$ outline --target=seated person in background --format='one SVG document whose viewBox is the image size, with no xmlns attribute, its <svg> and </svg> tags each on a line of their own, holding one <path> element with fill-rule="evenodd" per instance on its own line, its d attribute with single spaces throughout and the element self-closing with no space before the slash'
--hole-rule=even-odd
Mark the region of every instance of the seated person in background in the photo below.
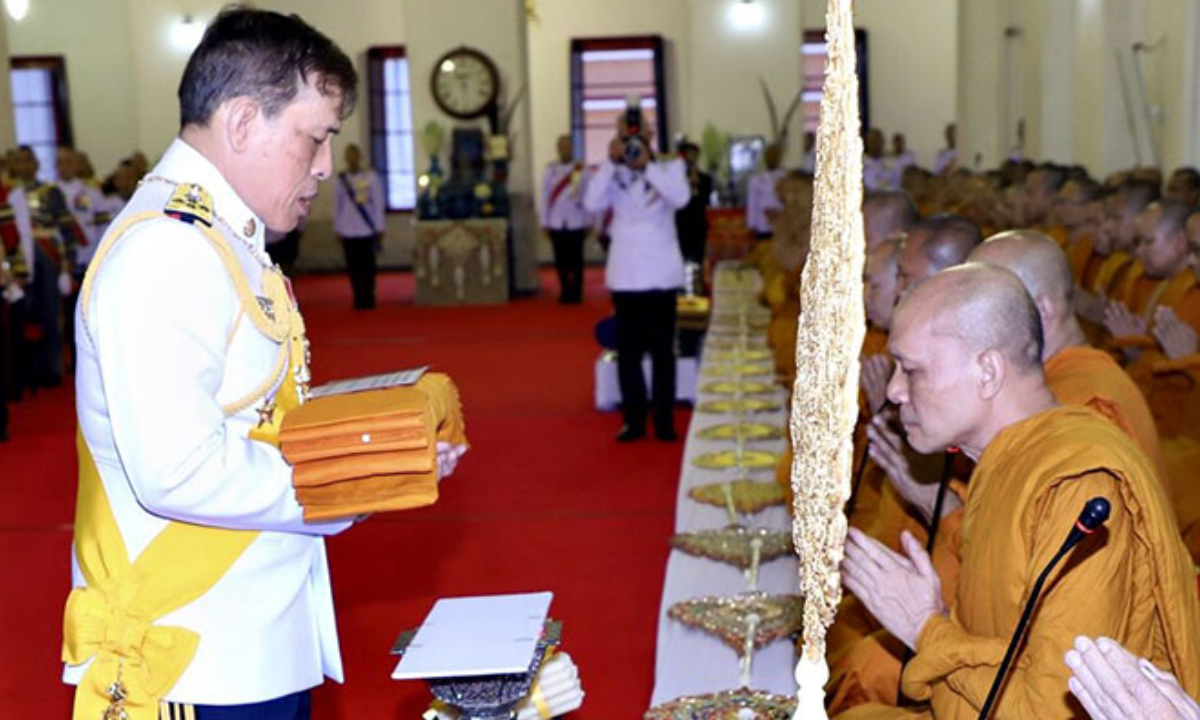
<svg viewBox="0 0 1200 720">
<path fill-rule="evenodd" d="M 1164 195 L 1164 197 L 1178 199 L 1190 208 L 1195 208 L 1200 202 L 1200 173 L 1194 167 L 1180 167 L 1173 172 L 1168 182 Z"/>
<path fill-rule="evenodd" d="M 1056 552 L 1087 499 L 1104 495 L 1113 505 L 1103 540 L 1081 548 L 1068 564 L 1058 566 L 995 709 L 996 718 L 1068 718 L 1076 715 L 1066 696 L 1067 670 L 1061 658 L 1079 633 L 1110 635 L 1182 676 L 1186 688 L 1200 688 L 1200 608 L 1193 569 L 1176 532 L 1169 503 L 1149 461 L 1126 434 L 1089 408 L 1059 406 L 1045 383 L 1042 368 L 1042 339 L 1037 308 L 1016 276 L 1000 268 L 971 264 L 941 273 L 909 292 L 895 312 L 890 346 L 899 367 L 888 388 L 910 443 L 921 453 L 956 446 L 978 463 L 967 491 L 958 552 L 961 573 L 953 602 L 946 606 L 931 558 L 911 535 L 903 537 L 903 553 L 895 553 L 856 529 L 850 529 L 842 580 L 884 627 L 916 653 L 904 672 L 904 694 L 928 705 L 921 711 L 863 704 L 840 718 L 973 717 L 982 706 L 1034 578 Z"/>
</svg>

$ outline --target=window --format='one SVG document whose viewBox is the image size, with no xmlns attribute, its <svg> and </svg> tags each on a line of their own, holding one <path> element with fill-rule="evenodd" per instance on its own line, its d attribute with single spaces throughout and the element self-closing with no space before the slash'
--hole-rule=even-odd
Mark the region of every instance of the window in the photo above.
<svg viewBox="0 0 1200 720">
<path fill-rule="evenodd" d="M 803 90 L 801 109 L 805 130 L 815 132 L 818 124 L 820 107 L 823 91 L 824 77 L 828 56 L 824 29 L 805 30 L 802 48 Z M 861 126 L 864 132 L 870 127 L 868 95 L 867 52 L 867 36 L 864 30 L 856 28 L 856 72 L 859 82 L 860 112 Z"/>
<path fill-rule="evenodd" d="M 373 165 L 384 181 L 387 210 L 393 212 L 412 211 L 416 202 L 416 179 L 413 142 L 412 114 L 408 60 L 403 47 L 372 47 L 368 52 L 368 82 L 370 125 L 370 153 Z"/>
<path fill-rule="evenodd" d="M 56 162 L 56 150 L 59 145 L 72 146 L 73 142 L 68 104 L 65 62 L 61 56 L 51 57 L 11 57 L 10 81 L 17 144 L 30 146 L 38 157 L 40 166 L 38 177 L 45 182 L 57 179 Z"/>
<path fill-rule="evenodd" d="M 573 39 L 571 45 L 571 132 L 576 148 L 582 150 L 583 160 L 588 163 L 600 162 L 607 154 L 607 148 L 614 135 L 618 118 L 625 111 L 628 97 L 634 94 L 640 98 L 642 111 L 646 121 L 654 129 L 656 143 L 660 151 L 666 151 L 668 142 L 662 37 Z"/>
</svg>

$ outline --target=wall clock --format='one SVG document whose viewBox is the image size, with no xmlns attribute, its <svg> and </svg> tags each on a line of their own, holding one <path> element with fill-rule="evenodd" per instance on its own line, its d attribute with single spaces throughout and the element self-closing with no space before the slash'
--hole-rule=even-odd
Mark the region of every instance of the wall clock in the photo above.
<svg viewBox="0 0 1200 720">
<path fill-rule="evenodd" d="M 460 119 L 471 119 L 485 114 L 495 107 L 499 90 L 499 75 L 494 62 L 480 51 L 466 47 L 460 47 L 448 52 L 439 59 L 434 66 L 431 78 L 431 90 L 436 103 L 447 114 Z"/>
</svg>

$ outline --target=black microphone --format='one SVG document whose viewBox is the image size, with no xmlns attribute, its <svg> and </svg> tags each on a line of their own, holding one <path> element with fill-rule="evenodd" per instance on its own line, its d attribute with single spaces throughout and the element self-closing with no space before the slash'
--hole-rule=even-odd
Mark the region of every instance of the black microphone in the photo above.
<svg viewBox="0 0 1200 720">
<path fill-rule="evenodd" d="M 1095 497 L 1085 503 L 1084 507 L 1063 544 L 1039 576 L 1035 584 L 1014 632 L 985 702 L 978 716 L 978 720 L 987 720 L 992 707 L 997 699 L 1005 677 L 1012 662 L 1045 582 L 1053 569 L 1064 556 L 1081 541 L 1105 523 L 1109 517 L 1111 509 L 1109 501 L 1103 497 Z"/>
</svg>

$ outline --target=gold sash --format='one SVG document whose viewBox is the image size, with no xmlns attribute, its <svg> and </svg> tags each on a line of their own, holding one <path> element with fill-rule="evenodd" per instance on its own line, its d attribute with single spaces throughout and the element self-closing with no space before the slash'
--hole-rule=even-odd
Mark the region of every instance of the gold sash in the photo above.
<svg viewBox="0 0 1200 720">
<path fill-rule="evenodd" d="M 160 701 L 189 665 L 201 638 L 185 628 L 152 625 L 155 621 L 207 593 L 257 536 L 258 532 L 230 530 L 171 522 L 131 565 L 119 528 L 110 508 L 101 478 L 81 433 L 77 437 L 79 480 L 74 545 L 78 563 L 88 585 L 71 590 L 65 610 L 63 660 L 74 665 L 93 659 L 75 694 L 74 720 L 107 719 L 111 708 L 123 708 L 131 720 L 156 720 Z"/>
<path fill-rule="evenodd" d="M 197 634 L 184 628 L 153 625 L 158 620 L 207 593 L 259 534 L 255 531 L 237 531 L 170 521 L 132 564 L 107 499 L 103 482 L 82 433 L 78 433 L 79 483 L 75 523 L 75 553 L 87 586 L 74 588 L 68 597 L 64 620 L 63 661 L 75 665 L 93 660 L 75 693 L 74 720 L 157 720 L 160 702 L 187 668 L 201 640 Z M 245 397 L 222 409 L 229 416 L 265 398 L 279 384 L 274 400 L 262 409 L 263 424 L 250 434 L 252 439 L 275 444 L 282 415 L 299 405 L 307 389 L 307 344 L 302 317 L 278 269 L 266 269 L 262 280 L 271 312 L 265 311 L 251 289 L 240 264 L 220 234 L 210 228 L 199 226 L 231 275 L 243 312 L 261 333 L 281 344 L 279 362 L 261 386 Z M 134 214 L 104 239 L 81 287 L 81 311 L 85 320 L 93 280 L 107 255 L 119 239 L 138 223 L 164 217 L 160 212 Z"/>
</svg>

